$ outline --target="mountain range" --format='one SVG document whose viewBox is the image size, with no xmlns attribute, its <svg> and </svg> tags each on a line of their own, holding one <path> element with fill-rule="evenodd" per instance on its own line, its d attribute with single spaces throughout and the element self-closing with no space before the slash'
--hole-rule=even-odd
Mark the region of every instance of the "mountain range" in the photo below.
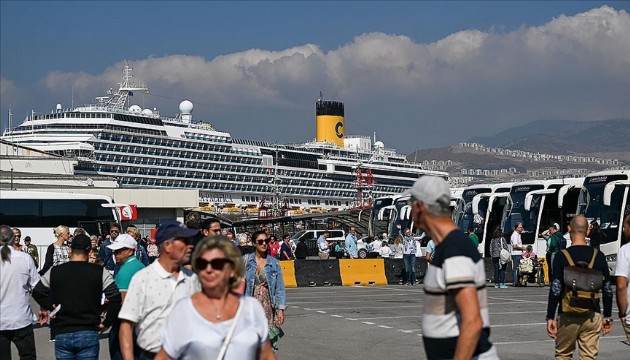
<svg viewBox="0 0 630 360">
<path fill-rule="evenodd" d="M 586 121 L 556 120 L 544 120 L 534 121 L 521 126 L 512 128 L 490 136 L 470 138 L 467 142 L 475 142 L 486 146 L 521 150 L 551 154 L 558 154 L 595 155 L 601 157 L 603 153 L 630 153 L 630 119 L 612 119 L 608 120 Z"/>
</svg>

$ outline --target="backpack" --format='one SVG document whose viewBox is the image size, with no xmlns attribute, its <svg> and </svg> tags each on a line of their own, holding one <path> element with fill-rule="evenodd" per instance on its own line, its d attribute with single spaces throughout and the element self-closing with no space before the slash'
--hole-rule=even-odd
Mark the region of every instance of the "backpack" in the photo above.
<svg viewBox="0 0 630 360">
<path fill-rule="evenodd" d="M 592 258 L 590 263 L 580 262 L 575 264 L 568 251 L 565 249 L 562 251 L 570 265 L 564 268 L 564 291 L 562 295 L 562 312 L 575 315 L 587 315 L 593 312 L 599 302 L 600 291 L 603 286 L 603 275 L 601 271 L 593 269 L 598 250 L 594 249 Z"/>
<path fill-rule="evenodd" d="M 533 262 L 531 258 L 521 258 L 519 262 L 519 271 L 522 273 L 532 273 L 533 271 Z"/>
<path fill-rule="evenodd" d="M 499 260 L 501 265 L 504 265 L 511 261 L 511 255 L 509 251 L 504 249 L 503 246 L 504 238 L 501 238 L 501 243 L 500 245 L 501 247 Z"/>
</svg>

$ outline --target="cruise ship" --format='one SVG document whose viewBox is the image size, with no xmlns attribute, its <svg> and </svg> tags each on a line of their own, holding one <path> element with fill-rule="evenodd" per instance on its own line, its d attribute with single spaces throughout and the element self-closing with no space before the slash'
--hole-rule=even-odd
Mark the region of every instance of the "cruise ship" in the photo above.
<svg viewBox="0 0 630 360">
<path fill-rule="evenodd" d="M 280 144 L 235 138 L 207 122 L 199 121 L 192 118 L 193 104 L 187 100 L 180 102 L 178 115 L 174 117 L 163 116 L 156 110 L 128 104 L 134 92 L 148 92 L 147 86 L 134 84 L 131 65 L 126 61 L 122 74 L 122 80 L 117 91 L 110 89 L 107 96 L 97 97 L 96 104 L 64 109 L 59 103 L 51 113 L 38 114 L 33 112 L 19 126 L 6 128 L 1 139 L 59 156 L 76 158 L 75 174 L 108 176 L 116 178 L 120 187 L 145 188 L 180 188 L 199 189 L 199 206 L 209 206 L 218 209 L 255 212 L 262 208 L 279 209 L 283 211 L 334 211 L 369 206 L 373 198 L 399 193 L 410 187 L 418 177 L 429 174 L 448 178 L 448 173 L 424 170 L 420 164 L 408 162 L 405 156 L 384 147 L 383 143 L 367 136 L 345 136 L 344 103 L 319 98 L 316 103 L 316 140 L 302 144 Z"/>
</svg>

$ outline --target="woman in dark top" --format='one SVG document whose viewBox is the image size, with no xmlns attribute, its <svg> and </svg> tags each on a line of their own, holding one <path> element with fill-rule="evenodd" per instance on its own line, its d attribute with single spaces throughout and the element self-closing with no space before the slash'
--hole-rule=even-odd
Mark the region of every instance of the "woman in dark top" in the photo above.
<svg viewBox="0 0 630 360">
<path fill-rule="evenodd" d="M 590 232 L 588 236 L 589 236 L 590 240 L 590 245 L 595 248 L 599 250 L 602 242 L 606 237 L 606 235 L 601 229 L 597 221 L 598 220 L 593 220 L 590 224 Z"/>
</svg>

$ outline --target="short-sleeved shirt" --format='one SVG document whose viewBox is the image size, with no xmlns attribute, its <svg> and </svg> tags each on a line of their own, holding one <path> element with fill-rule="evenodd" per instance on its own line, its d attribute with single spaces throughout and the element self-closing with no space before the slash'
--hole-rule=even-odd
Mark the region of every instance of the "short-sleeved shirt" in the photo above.
<svg viewBox="0 0 630 360">
<path fill-rule="evenodd" d="M 118 272 L 115 277 L 115 282 L 120 291 L 126 291 L 129 287 L 132 277 L 139 271 L 145 267 L 137 258 L 137 257 L 132 255 L 127 258 L 122 264 Z"/>
<path fill-rule="evenodd" d="M 626 243 L 628 244 L 623 245 L 618 252 L 615 272 L 615 276 L 621 276 L 625 277 L 630 281 L 630 243 Z M 627 308 L 626 315 L 626 324 L 630 325 L 630 307 Z M 630 299 L 630 287 L 627 287 L 627 299 Z"/>
<path fill-rule="evenodd" d="M 144 350 L 152 352 L 158 352 L 162 344 L 160 336 L 167 318 L 173 306 L 178 300 L 189 296 L 200 290 L 200 286 L 197 276 L 189 270 L 181 267 L 177 279 L 169 272 L 164 269 L 158 260 L 135 274 L 132 278 L 119 315 L 120 319 L 131 321 L 136 324 L 136 330 L 138 345 Z"/>
<path fill-rule="evenodd" d="M 522 243 L 521 234 L 520 234 L 516 231 L 514 231 L 511 236 L 510 241 L 512 248 L 511 255 L 516 255 L 520 256 L 522 250 L 518 249 L 518 251 L 515 247 L 515 246 L 522 247 Z"/>
<path fill-rule="evenodd" d="M 15 250 L 10 246 L 8 246 L 10 256 L 10 261 L 4 261 L 0 260 L 0 330 L 15 330 L 23 328 L 31 324 L 33 320 L 29 289 L 33 288 L 41 280 L 36 267 L 31 257 L 26 253 Z"/>
<path fill-rule="evenodd" d="M 461 320 L 455 302 L 454 290 L 466 287 L 472 287 L 476 289 L 483 326 L 482 331 L 473 355 L 489 354 L 496 351 L 489 340 L 490 328 L 487 298 L 485 268 L 483 259 L 466 234 L 460 230 L 454 230 L 444 238 L 442 242 L 434 248 L 432 263 L 428 268 L 424 280 L 425 301 L 423 308 L 422 327 L 423 339 L 428 359 L 452 359 L 460 333 L 459 326 Z"/>
<path fill-rule="evenodd" d="M 330 251 L 327 240 L 324 236 L 320 236 L 317 241 L 318 251 L 318 252 L 323 253 L 329 253 Z"/>
<path fill-rule="evenodd" d="M 216 359 L 223 341 L 235 319 L 214 323 L 203 318 L 195 308 L 191 298 L 188 297 L 177 302 L 166 322 L 162 336 L 164 351 L 173 359 Z M 242 296 L 239 306 L 243 307 L 235 328 L 232 339 L 225 355 L 225 359 L 256 359 L 258 349 L 268 340 L 268 322 L 261 304 L 255 298 Z"/>
<path fill-rule="evenodd" d="M 416 252 L 416 241 L 414 237 L 410 236 L 404 236 L 402 245 L 403 247 L 403 254 L 410 255 L 412 255 L 411 254 L 415 256 Z"/>
</svg>

